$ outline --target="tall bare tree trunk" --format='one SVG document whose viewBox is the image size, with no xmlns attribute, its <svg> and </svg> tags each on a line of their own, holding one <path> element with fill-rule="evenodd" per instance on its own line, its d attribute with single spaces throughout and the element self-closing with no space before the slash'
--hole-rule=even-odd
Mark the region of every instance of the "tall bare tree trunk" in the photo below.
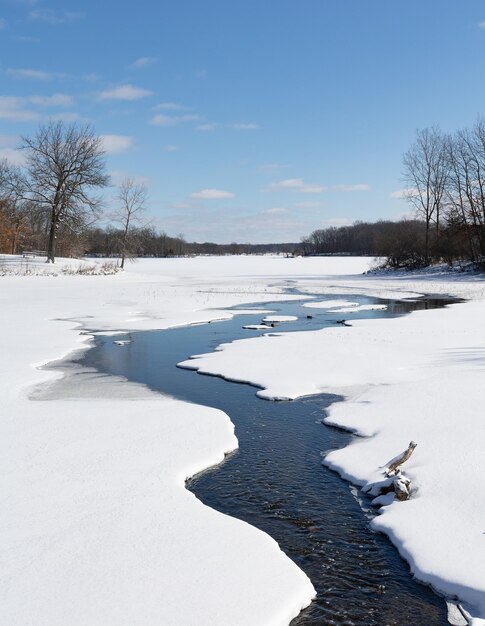
<svg viewBox="0 0 485 626">
<path fill-rule="evenodd" d="M 55 261 L 55 248 L 56 240 L 57 222 L 55 214 L 53 209 L 52 213 L 49 234 L 47 250 L 47 262 L 54 263 Z"/>
</svg>

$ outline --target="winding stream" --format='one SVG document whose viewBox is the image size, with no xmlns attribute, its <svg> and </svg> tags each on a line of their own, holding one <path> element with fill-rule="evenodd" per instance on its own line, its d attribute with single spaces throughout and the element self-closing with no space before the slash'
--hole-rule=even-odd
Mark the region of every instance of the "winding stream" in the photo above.
<svg viewBox="0 0 485 626">
<path fill-rule="evenodd" d="M 368 501 L 332 471 L 322 465 L 322 455 L 330 450 L 346 446 L 352 435 L 322 424 L 323 410 L 340 398 L 329 395 L 319 395 L 288 402 L 269 402 L 256 398 L 254 387 L 229 382 L 175 367 L 177 363 L 194 354 L 210 352 L 220 344 L 259 333 L 242 329 L 243 325 L 260 323 L 262 314 L 235 315 L 232 320 L 162 331 L 143 331 L 115 337 L 98 336 L 94 345 L 76 363 L 106 374 L 119 375 L 180 399 L 221 409 L 228 414 L 235 425 L 240 449 L 227 457 L 222 465 L 198 475 L 187 486 L 205 503 L 215 509 L 246 521 L 269 533 L 281 547 L 310 577 L 318 593 L 317 599 L 291 625 L 435 626 L 447 624 L 446 603 L 428 588 L 416 582 L 410 574 L 409 569 L 386 538 L 370 530 Z M 323 309 L 302 308 L 302 302 L 266 303 L 260 308 L 298 317 L 298 321 L 279 325 L 278 331 L 310 330 L 335 324 L 337 320 L 401 315 L 417 308 L 429 308 L 446 305 L 446 300 L 420 300 L 413 302 L 383 301 L 365 296 L 341 296 L 361 304 L 386 303 L 389 309 L 335 315 Z M 115 344 L 113 340 L 127 340 L 127 345 Z"/>
</svg>

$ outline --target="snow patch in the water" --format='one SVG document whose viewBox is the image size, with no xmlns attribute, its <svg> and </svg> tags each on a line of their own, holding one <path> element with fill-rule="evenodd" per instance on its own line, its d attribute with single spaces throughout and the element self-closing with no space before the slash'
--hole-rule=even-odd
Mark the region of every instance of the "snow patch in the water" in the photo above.
<svg viewBox="0 0 485 626">
<path fill-rule="evenodd" d="M 446 601 L 447 607 L 447 617 L 448 623 L 454 626 L 467 626 L 468 622 L 458 604 L 454 602 L 448 600 Z"/>
<path fill-rule="evenodd" d="M 246 325 L 242 326 L 243 329 L 252 330 L 271 330 L 272 328 L 273 327 L 266 325 L 268 324 L 248 324 L 250 325 Z"/>
<path fill-rule="evenodd" d="M 286 322 L 297 321 L 298 317 L 297 316 L 285 315 L 271 315 L 263 318 L 262 321 L 264 323 L 271 323 Z"/>
</svg>

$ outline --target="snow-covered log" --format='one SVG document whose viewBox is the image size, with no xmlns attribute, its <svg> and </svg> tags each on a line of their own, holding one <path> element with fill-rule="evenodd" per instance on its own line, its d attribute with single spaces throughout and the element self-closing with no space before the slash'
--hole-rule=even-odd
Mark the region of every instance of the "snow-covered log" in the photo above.
<svg viewBox="0 0 485 626">
<path fill-rule="evenodd" d="M 387 476 L 391 476 L 396 474 L 397 468 L 409 459 L 417 445 L 414 441 L 411 441 L 407 449 L 400 455 L 392 459 L 389 462 L 387 466 L 386 472 L 385 472 Z"/>
</svg>

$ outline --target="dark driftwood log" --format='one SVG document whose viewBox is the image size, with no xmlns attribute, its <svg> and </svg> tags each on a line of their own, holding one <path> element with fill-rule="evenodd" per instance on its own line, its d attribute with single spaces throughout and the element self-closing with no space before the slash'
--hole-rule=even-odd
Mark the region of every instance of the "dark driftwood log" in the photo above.
<svg viewBox="0 0 485 626">
<path fill-rule="evenodd" d="M 392 459 L 387 467 L 386 471 L 386 475 L 389 476 L 395 474 L 398 467 L 408 460 L 412 454 L 414 450 L 417 445 L 414 441 L 411 441 L 407 449 L 399 456 Z"/>
</svg>

